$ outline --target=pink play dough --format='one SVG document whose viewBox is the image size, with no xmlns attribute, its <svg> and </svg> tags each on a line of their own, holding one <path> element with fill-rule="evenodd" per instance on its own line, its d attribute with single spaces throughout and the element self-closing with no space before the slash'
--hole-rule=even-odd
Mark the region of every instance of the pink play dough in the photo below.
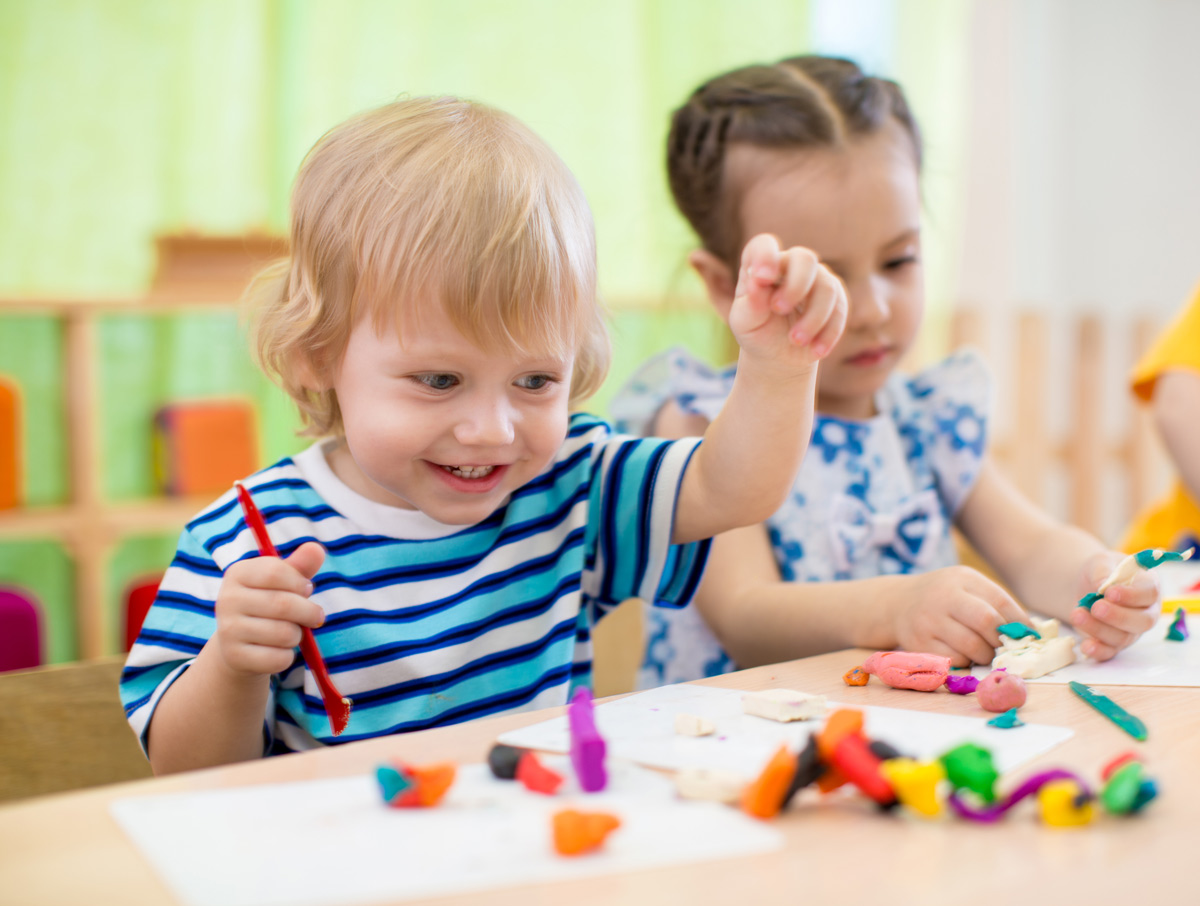
<svg viewBox="0 0 1200 906">
<path fill-rule="evenodd" d="M 926 653 L 894 651 L 890 652 L 877 652 L 868 657 L 862 667 L 865 671 L 876 676 L 886 684 L 895 688 L 919 691 L 933 691 L 943 685 L 950 671 L 950 658 Z"/>
<path fill-rule="evenodd" d="M 975 693 L 980 706 L 986 710 L 1000 714 L 1012 708 L 1018 708 L 1026 704 L 1027 692 L 1025 682 L 1019 675 L 1002 670 L 995 670 L 980 681 Z"/>
</svg>

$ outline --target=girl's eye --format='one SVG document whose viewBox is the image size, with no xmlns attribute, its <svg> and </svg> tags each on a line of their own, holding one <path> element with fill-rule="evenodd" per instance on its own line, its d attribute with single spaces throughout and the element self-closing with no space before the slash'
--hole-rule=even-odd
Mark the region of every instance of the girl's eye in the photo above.
<svg viewBox="0 0 1200 906">
<path fill-rule="evenodd" d="M 892 270 L 896 270 L 908 265 L 917 263 L 920 259 L 915 255 L 909 255 L 889 260 L 885 263 L 885 269 Z"/>
<path fill-rule="evenodd" d="M 425 386 L 433 390 L 448 390 L 454 387 L 458 382 L 457 377 L 451 374 L 437 373 L 427 374 L 416 375 L 414 379 Z"/>
<path fill-rule="evenodd" d="M 555 382 L 555 378 L 546 374 L 533 374 L 518 379 L 517 384 L 524 389 L 536 391 L 543 389 Z"/>
</svg>

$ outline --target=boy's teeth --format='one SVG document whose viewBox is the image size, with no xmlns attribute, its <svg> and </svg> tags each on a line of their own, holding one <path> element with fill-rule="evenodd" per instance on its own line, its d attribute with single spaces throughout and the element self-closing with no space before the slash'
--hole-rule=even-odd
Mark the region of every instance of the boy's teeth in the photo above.
<svg viewBox="0 0 1200 906">
<path fill-rule="evenodd" d="M 465 478 L 482 478 L 489 474 L 494 470 L 494 466 L 489 465 L 487 466 L 474 466 L 460 467 L 442 466 L 445 470 L 458 477 Z"/>
</svg>

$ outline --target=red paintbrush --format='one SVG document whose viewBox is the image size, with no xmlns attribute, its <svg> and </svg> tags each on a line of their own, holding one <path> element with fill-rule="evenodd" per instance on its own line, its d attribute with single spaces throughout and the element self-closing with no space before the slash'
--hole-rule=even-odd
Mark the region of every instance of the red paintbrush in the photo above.
<svg viewBox="0 0 1200 906">
<path fill-rule="evenodd" d="M 302 626 L 301 653 L 306 663 L 312 671 L 320 689 L 325 709 L 330 721 L 334 737 L 340 735 L 348 724 L 352 701 L 342 696 L 333 683 L 311 630 Z M 279 557 L 278 552 L 271 541 L 263 518 L 248 491 L 241 482 L 234 482 L 237 496 L 247 522 L 256 539 L 260 555 Z"/>
</svg>

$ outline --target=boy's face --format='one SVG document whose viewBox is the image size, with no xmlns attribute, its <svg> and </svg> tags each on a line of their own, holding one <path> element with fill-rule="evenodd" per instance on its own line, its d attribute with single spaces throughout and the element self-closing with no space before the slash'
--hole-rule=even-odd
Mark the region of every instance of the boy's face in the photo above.
<svg viewBox="0 0 1200 906">
<path fill-rule="evenodd" d="M 568 404 L 573 358 L 521 357 L 485 351 L 472 344 L 453 326 L 440 306 L 431 306 L 417 324 L 406 325 L 402 341 L 392 328 L 378 335 L 366 317 L 352 331 L 341 363 L 332 381 L 342 415 L 345 439 L 329 456 L 331 469 L 352 489 L 373 501 L 407 509 L 417 509 L 443 524 L 475 524 L 490 515 L 516 490 L 544 471 L 565 439 L 569 417 Z"/>
</svg>

